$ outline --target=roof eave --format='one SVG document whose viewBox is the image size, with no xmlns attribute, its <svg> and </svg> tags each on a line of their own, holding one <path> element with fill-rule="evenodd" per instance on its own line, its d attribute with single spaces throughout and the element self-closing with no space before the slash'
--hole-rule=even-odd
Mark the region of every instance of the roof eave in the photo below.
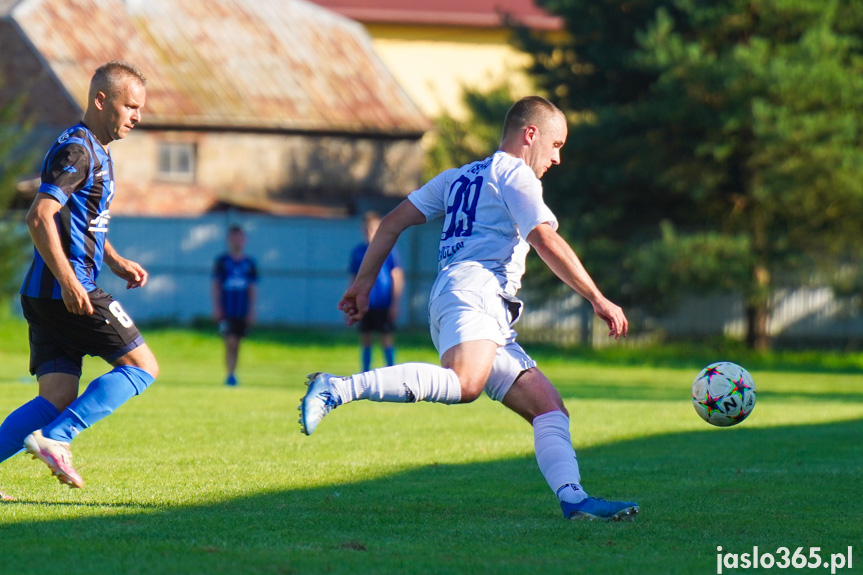
<svg viewBox="0 0 863 575">
<path fill-rule="evenodd" d="M 169 131 L 211 132 L 237 132 L 257 134 L 292 135 L 327 137 L 334 137 L 363 138 L 389 140 L 420 140 L 430 127 L 410 129 L 392 130 L 356 129 L 347 128 L 343 129 L 322 129 L 295 127 L 273 126 L 261 126 L 230 124 L 205 124 L 162 122 L 150 120 L 137 126 L 136 130 Z"/>
</svg>

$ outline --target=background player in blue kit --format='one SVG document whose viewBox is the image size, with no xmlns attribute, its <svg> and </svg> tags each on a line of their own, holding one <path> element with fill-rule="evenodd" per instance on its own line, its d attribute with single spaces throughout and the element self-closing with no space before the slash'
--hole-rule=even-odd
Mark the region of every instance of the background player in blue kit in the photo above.
<svg viewBox="0 0 863 575">
<path fill-rule="evenodd" d="M 73 467 L 69 443 L 80 432 L 110 414 L 126 401 L 145 390 L 158 376 L 158 363 L 123 307 L 95 284 L 103 263 L 117 276 L 127 281 L 127 289 L 145 286 L 149 276 L 142 266 L 120 256 L 106 238 L 114 192 L 114 168 L 108 144 L 124 137 L 139 123 L 146 96 L 146 78 L 134 65 L 114 60 L 99 67 L 91 79 L 87 106 L 81 122 L 63 132 L 46 154 L 41 171 L 41 187 L 25 219 L 35 246 L 34 258 L 21 289 L 21 305 L 29 326 L 30 370 L 38 379 L 39 395 L 10 414 L 0 426 L 0 460 L 5 460 L 25 446 L 28 452 L 43 461 L 62 482 L 77 488 L 84 483 Z M 99 356 L 112 365 L 112 370 L 91 382 L 78 398 L 83 355 Z"/>
<path fill-rule="evenodd" d="M 238 383 L 235 374 L 241 339 L 247 335 L 249 326 L 255 322 L 256 285 L 258 280 L 257 266 L 254 259 L 245 254 L 246 237 L 242 228 L 237 225 L 233 225 L 229 228 L 227 236 L 228 253 L 220 255 L 215 261 L 213 270 L 212 293 L 214 319 L 219 323 L 219 330 L 225 341 L 225 357 L 227 376 L 224 384 L 235 387 Z"/>
<path fill-rule="evenodd" d="M 371 367 L 373 339 L 375 333 L 379 333 L 386 366 L 392 366 L 395 362 L 395 350 L 393 334 L 404 286 L 404 276 L 395 247 L 388 255 L 380 269 L 375 283 L 369 295 L 369 310 L 358 323 L 360 338 L 362 371 L 368 371 Z M 380 224 L 380 217 L 376 212 L 370 211 L 364 215 L 364 232 L 366 241 L 355 247 L 351 254 L 349 269 L 353 280 L 360 268 L 364 255 Z"/>
<path fill-rule="evenodd" d="M 309 376 L 309 388 L 300 406 L 302 431 L 310 435 L 329 411 L 350 401 L 470 403 L 484 392 L 527 420 L 533 427 L 536 460 L 566 519 L 631 520 L 639 510 L 635 502 L 605 500 L 587 495 L 582 487 L 580 473 L 570 435 L 570 419 L 559 392 L 516 341 L 514 326 L 523 305 L 516 295 L 520 287 L 528 251 L 532 246 L 555 274 L 574 291 L 585 297 L 616 339 L 627 334 L 629 324 L 621 308 L 603 296 L 568 243 L 557 233 L 558 219 L 544 203 L 540 179 L 551 166 L 560 163 L 560 152 L 568 133 L 565 115 L 549 101 L 536 95 L 516 102 L 506 115 L 499 151 L 488 158 L 442 172 L 412 194 L 383 219 L 355 278 L 338 305 L 352 323 L 360 320 L 367 311 L 369 295 L 378 271 L 403 230 L 443 217 L 438 254 L 438 276 L 432 287 L 429 304 L 430 332 L 442 364 L 408 363 L 343 377 L 320 372 Z"/>
</svg>

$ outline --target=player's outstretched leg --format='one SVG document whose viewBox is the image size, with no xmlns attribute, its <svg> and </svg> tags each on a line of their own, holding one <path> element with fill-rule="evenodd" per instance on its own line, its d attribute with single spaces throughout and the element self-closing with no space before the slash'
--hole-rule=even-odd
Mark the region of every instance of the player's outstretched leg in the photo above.
<svg viewBox="0 0 863 575">
<path fill-rule="evenodd" d="M 36 430 L 25 438 L 24 445 L 28 453 L 39 459 L 48 466 L 59 481 L 68 485 L 73 488 L 79 488 L 83 486 L 83 480 L 72 466 L 72 456 L 68 443 L 57 441 L 44 437 L 41 430 Z"/>
<path fill-rule="evenodd" d="M 305 434 L 310 436 L 324 416 L 337 406 L 356 400 L 369 400 L 379 402 L 414 403 L 420 401 L 426 401 L 450 404 L 459 402 L 462 396 L 459 378 L 453 370 L 430 364 L 420 363 L 406 363 L 342 377 L 320 372 L 309 375 L 307 380 L 308 390 L 299 407 L 301 417 L 299 421 Z"/>
<path fill-rule="evenodd" d="M 305 435 L 311 435 L 325 415 L 342 403 L 339 397 L 332 389 L 329 382 L 331 378 L 339 377 L 327 373 L 317 372 L 308 375 L 306 384 L 308 389 L 299 406 L 301 430 Z"/>
</svg>

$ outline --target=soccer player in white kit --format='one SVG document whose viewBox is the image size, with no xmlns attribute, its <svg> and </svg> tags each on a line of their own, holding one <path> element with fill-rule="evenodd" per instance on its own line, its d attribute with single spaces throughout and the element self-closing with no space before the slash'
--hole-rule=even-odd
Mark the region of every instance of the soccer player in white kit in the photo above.
<svg viewBox="0 0 863 575">
<path fill-rule="evenodd" d="M 522 305 L 516 296 L 524 270 L 525 259 L 531 245 L 560 279 L 591 303 L 596 314 L 607 323 L 612 337 L 626 336 L 629 326 L 622 309 L 603 296 L 567 242 L 556 231 L 559 222 L 543 200 L 540 179 L 552 164 L 560 164 L 560 150 L 567 138 L 565 115 L 548 100 L 534 95 L 516 102 L 506 115 L 500 149 L 489 158 L 443 172 L 413 193 L 382 220 L 354 281 L 337 305 L 353 324 L 368 310 L 368 296 L 381 266 L 404 229 L 440 217 L 444 218 L 439 251 L 439 273 L 430 293 L 429 314 L 431 334 L 442 364 L 406 363 L 345 377 L 324 373 L 311 374 L 300 408 L 302 430 L 309 436 L 328 412 L 343 404 L 360 399 L 384 402 L 430 401 L 450 404 L 473 402 L 483 391 L 526 419 L 533 426 L 538 467 L 557 496 L 566 519 L 632 520 L 639 509 L 635 502 L 608 501 L 588 496 L 581 487 L 579 469 L 570 436 L 568 413 L 559 393 L 517 342 L 512 325 L 519 317 Z"/>
</svg>

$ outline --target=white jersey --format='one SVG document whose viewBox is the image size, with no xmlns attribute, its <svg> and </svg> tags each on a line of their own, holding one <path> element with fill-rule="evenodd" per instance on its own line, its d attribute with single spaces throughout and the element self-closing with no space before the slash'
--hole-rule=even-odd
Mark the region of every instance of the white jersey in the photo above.
<svg viewBox="0 0 863 575">
<path fill-rule="evenodd" d="M 558 220 L 543 201 L 541 183 L 532 170 L 525 162 L 499 150 L 492 157 L 457 168 L 444 171 L 408 196 L 409 201 L 423 213 L 428 221 L 445 215 L 441 236 L 438 258 L 439 277 L 437 283 L 448 282 L 450 289 L 477 289 L 488 282 L 489 273 L 476 273 L 464 267 L 479 268 L 493 273 L 503 293 L 514 296 L 520 286 L 525 267 L 525 260 L 530 247 L 525 238 L 538 224 L 547 223 L 557 230 Z"/>
</svg>

